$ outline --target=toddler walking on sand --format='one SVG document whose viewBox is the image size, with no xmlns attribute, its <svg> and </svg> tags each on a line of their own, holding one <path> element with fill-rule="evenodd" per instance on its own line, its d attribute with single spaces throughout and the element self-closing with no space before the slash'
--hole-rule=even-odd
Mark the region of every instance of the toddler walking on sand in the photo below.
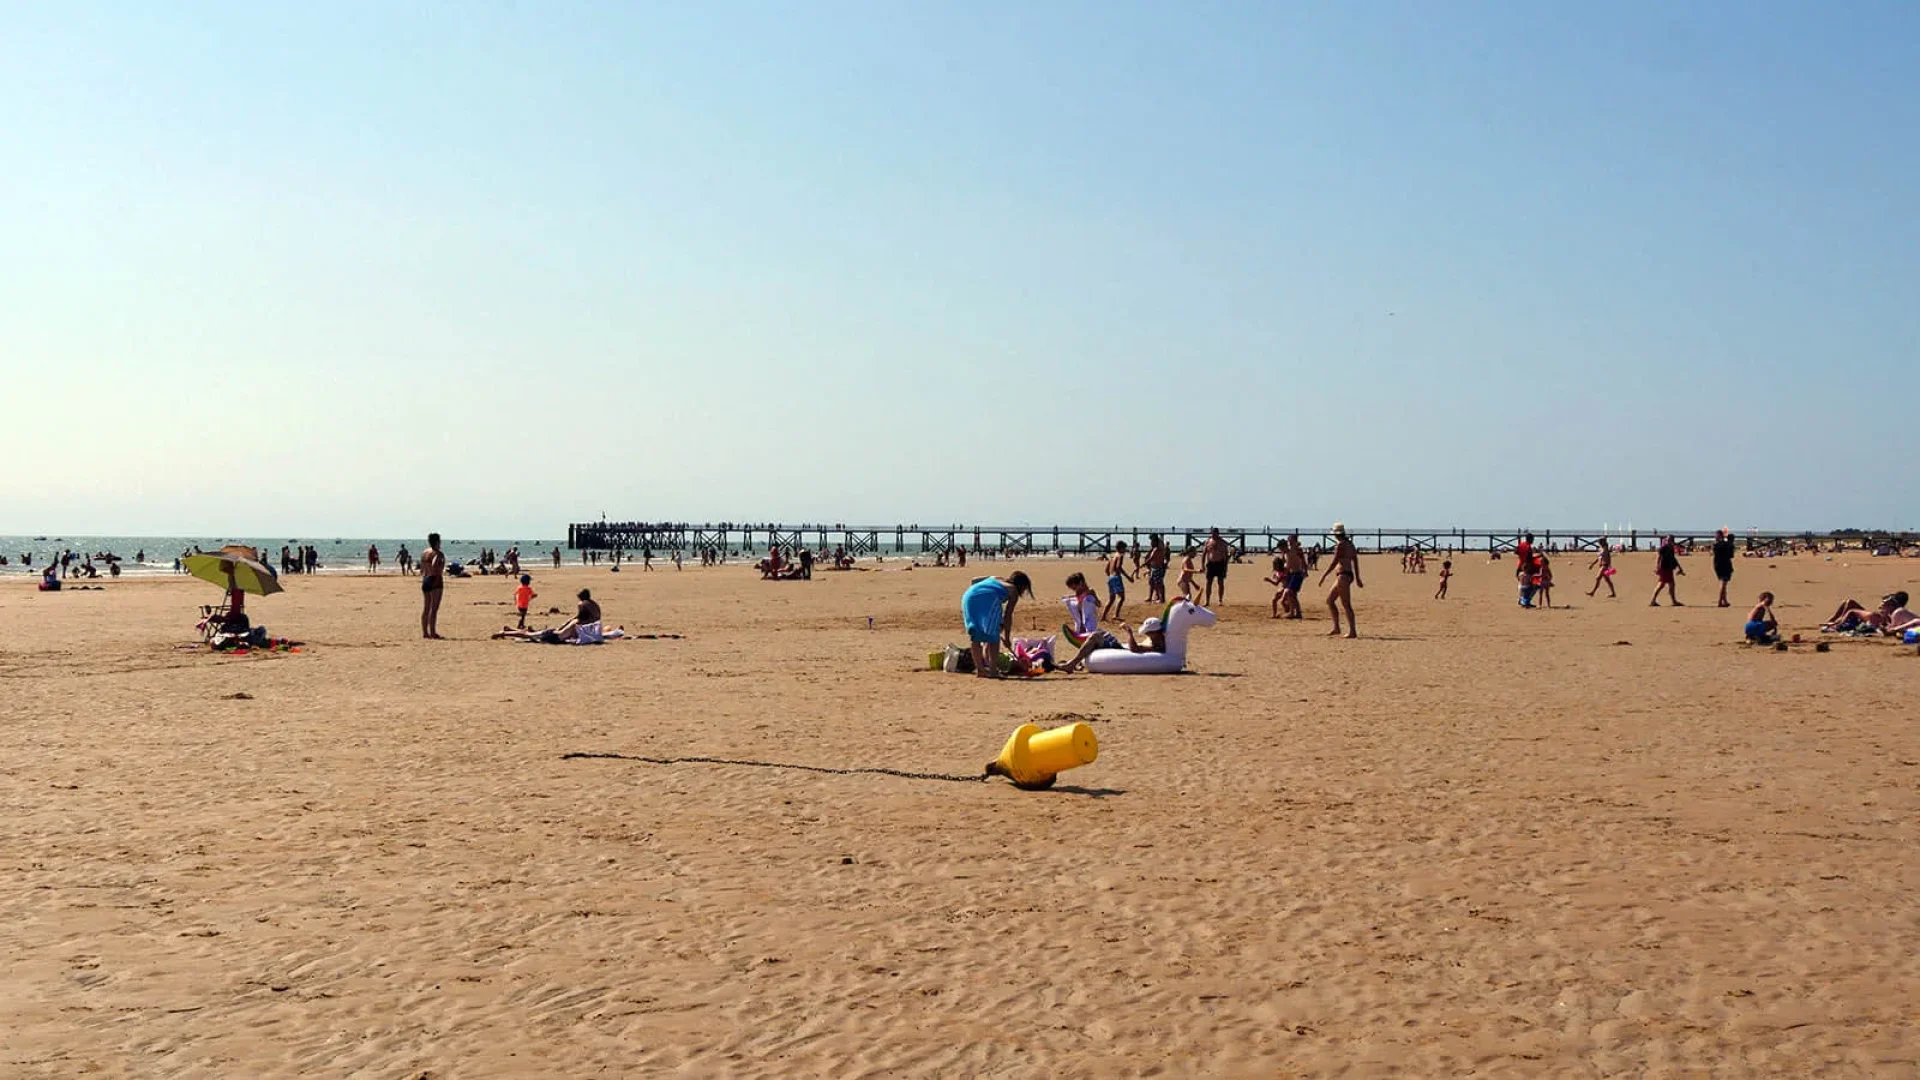
<svg viewBox="0 0 1920 1080">
<path fill-rule="evenodd" d="M 1266 583 L 1276 586 L 1276 590 L 1272 603 L 1272 618 L 1277 619 L 1282 617 L 1282 608 L 1288 597 L 1286 562 L 1284 556 L 1276 555 L 1272 560 L 1273 574 L 1261 580 Z"/>
<path fill-rule="evenodd" d="M 1434 599 L 1446 599 L 1450 579 L 1452 575 L 1451 559 L 1443 560 L 1439 576 L 1438 587 Z"/>
<path fill-rule="evenodd" d="M 523 573 L 519 578 L 519 584 L 515 591 L 515 605 L 518 615 L 518 628 L 524 629 L 526 625 L 525 621 L 531 602 L 537 594 L 531 587 L 531 575 Z"/>
</svg>

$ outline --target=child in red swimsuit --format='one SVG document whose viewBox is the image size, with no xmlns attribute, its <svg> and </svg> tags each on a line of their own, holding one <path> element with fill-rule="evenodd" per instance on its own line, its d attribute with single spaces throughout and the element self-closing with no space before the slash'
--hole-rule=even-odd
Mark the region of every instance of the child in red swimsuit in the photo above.
<svg viewBox="0 0 1920 1080">
<path fill-rule="evenodd" d="M 531 578 L 529 574 L 522 574 L 519 579 L 519 584 L 515 591 L 515 605 L 518 615 L 518 627 L 523 630 L 526 624 L 525 620 L 529 610 L 530 604 L 537 594 L 530 586 Z"/>
</svg>

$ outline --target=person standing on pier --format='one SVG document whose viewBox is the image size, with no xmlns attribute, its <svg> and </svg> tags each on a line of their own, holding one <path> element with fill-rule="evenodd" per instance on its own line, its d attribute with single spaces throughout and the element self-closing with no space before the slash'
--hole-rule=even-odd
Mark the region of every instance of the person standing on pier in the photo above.
<svg viewBox="0 0 1920 1080">
<path fill-rule="evenodd" d="M 1333 529 L 1335 544 L 1332 560 L 1318 583 L 1325 585 L 1328 576 L 1337 574 L 1334 586 L 1328 594 L 1327 603 L 1334 624 L 1329 636 L 1341 636 L 1341 608 L 1344 607 L 1347 624 L 1345 637 L 1349 639 L 1357 638 L 1357 628 L 1351 598 L 1351 587 L 1364 587 L 1359 571 L 1357 549 L 1347 535 L 1343 524 L 1336 522 Z"/>
<path fill-rule="evenodd" d="M 1202 553 L 1205 570 L 1205 598 L 1201 606 L 1212 607 L 1215 582 L 1219 585 L 1220 603 L 1224 605 L 1226 593 L 1225 586 L 1228 566 L 1232 553 L 1231 546 L 1221 535 L 1217 527 L 1211 529 L 1209 537 L 1203 547 Z"/>
</svg>

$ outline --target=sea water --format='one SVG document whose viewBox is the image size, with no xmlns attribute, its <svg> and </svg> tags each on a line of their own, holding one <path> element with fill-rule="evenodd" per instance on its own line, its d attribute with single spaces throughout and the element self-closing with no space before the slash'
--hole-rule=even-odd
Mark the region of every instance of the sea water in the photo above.
<svg viewBox="0 0 1920 1080">
<path fill-rule="evenodd" d="M 197 547 L 209 553 L 233 543 L 255 546 L 272 569 L 279 570 L 279 548 L 315 547 L 321 573 L 366 572 L 368 545 L 378 547 L 382 573 L 396 572 L 399 548 L 404 544 L 416 560 L 426 546 L 423 538 L 334 538 L 170 536 L 0 536 L 0 554 L 9 561 L 0 574 L 39 574 L 48 563 L 56 561 L 62 551 L 72 551 L 76 567 L 84 555 L 92 555 L 102 578 L 110 573 L 101 555 L 117 555 L 123 576 L 174 573 L 174 560 Z M 580 565 L 580 553 L 567 551 L 564 539 L 446 539 L 441 547 L 450 561 L 469 562 L 476 560 L 484 547 L 500 556 L 517 544 L 520 549 L 522 566 L 530 570 L 551 565 L 551 551 L 559 546 L 565 565 Z M 31 555 L 32 566 L 24 565 L 22 555 Z M 134 558 L 144 551 L 144 561 Z"/>
</svg>

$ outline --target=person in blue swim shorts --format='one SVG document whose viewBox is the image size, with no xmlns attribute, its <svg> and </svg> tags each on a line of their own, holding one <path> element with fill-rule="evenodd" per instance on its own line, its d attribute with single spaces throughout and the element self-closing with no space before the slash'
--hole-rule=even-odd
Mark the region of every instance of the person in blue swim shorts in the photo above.
<svg viewBox="0 0 1920 1080">
<path fill-rule="evenodd" d="M 991 576 L 974 580 L 962 597 L 962 615 L 968 635 L 976 677 L 1000 678 L 998 664 L 1001 645 L 1011 648 L 1012 617 L 1020 595 L 1032 596 L 1032 583 L 1024 572 L 1016 571 L 1005 580 Z"/>
<path fill-rule="evenodd" d="M 1123 541 L 1117 544 L 1114 553 L 1110 556 L 1105 565 L 1109 598 L 1101 619 L 1111 621 L 1120 617 L 1125 601 L 1125 583 L 1134 577 L 1126 571 L 1127 544 Z"/>
<path fill-rule="evenodd" d="M 1750 611 L 1744 627 L 1744 637 L 1750 644 L 1770 645 L 1779 640 L 1778 623 L 1771 609 L 1775 601 L 1774 595 L 1770 590 L 1759 594 L 1758 601 Z"/>
</svg>

